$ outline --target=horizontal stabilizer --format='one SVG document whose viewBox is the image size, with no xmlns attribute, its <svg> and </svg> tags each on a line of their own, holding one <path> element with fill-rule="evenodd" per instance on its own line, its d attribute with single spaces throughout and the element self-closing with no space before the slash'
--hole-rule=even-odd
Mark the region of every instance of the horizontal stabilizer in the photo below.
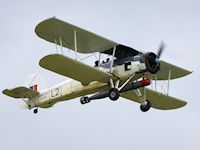
<svg viewBox="0 0 200 150">
<path fill-rule="evenodd" d="M 186 102 L 170 96 L 166 95 L 163 94 L 152 90 L 147 88 L 145 88 L 146 90 L 146 99 L 150 101 L 153 108 L 164 110 L 176 109 L 184 106 L 188 103 Z M 122 95 L 121 96 L 127 99 L 140 103 L 140 102 L 143 97 L 138 97 L 135 93 L 135 92 L 131 90 L 131 91 L 126 92 L 122 93 Z M 140 89 L 142 93 L 144 89 L 142 88 L 140 88 Z"/>
<path fill-rule="evenodd" d="M 38 95 L 39 93 L 40 92 L 36 92 L 31 89 L 30 89 L 26 87 L 20 86 L 22 87 L 18 87 L 13 89 L 5 89 L 2 93 L 8 96 L 15 98 L 32 98 Z"/>
<path fill-rule="evenodd" d="M 46 69 L 67 77 L 74 79 L 81 82 L 85 84 L 89 83 L 93 81 L 97 81 L 105 83 L 109 82 L 110 77 L 112 77 L 112 75 L 102 71 L 98 70 L 95 68 L 79 62 L 63 55 L 57 54 L 50 54 L 52 55 L 48 55 L 42 58 L 39 63 L 40 66 Z"/>
</svg>

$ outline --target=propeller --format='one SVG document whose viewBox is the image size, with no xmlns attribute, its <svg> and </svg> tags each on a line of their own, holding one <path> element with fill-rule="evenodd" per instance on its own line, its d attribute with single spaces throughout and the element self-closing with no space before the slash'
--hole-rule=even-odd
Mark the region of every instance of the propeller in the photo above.
<svg viewBox="0 0 200 150">
<path fill-rule="evenodd" d="M 165 46 L 165 45 L 162 41 L 158 49 L 157 54 L 157 55 L 154 53 L 153 52 L 149 52 L 145 54 L 146 60 L 146 65 L 148 69 L 149 72 L 153 74 L 154 74 L 158 71 L 160 70 L 160 58 L 164 50 Z"/>
<path fill-rule="evenodd" d="M 165 45 L 162 41 L 158 49 L 157 54 L 156 56 L 156 54 L 152 52 L 148 52 L 144 54 L 143 53 L 144 60 L 145 58 L 145 63 L 147 70 L 148 71 L 153 74 L 154 74 L 158 73 L 156 72 L 160 70 L 160 58 L 164 50 L 165 46 Z"/>
</svg>

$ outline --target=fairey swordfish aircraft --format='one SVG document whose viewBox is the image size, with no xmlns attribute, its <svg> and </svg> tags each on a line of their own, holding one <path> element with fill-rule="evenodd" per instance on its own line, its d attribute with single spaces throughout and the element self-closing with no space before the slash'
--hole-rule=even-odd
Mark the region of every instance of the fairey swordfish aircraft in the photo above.
<svg viewBox="0 0 200 150">
<path fill-rule="evenodd" d="M 48 89 L 39 92 L 37 83 L 28 87 L 24 86 L 20 86 L 12 89 L 6 89 L 2 92 L 8 96 L 23 100 L 28 109 L 34 108 L 34 113 L 38 113 L 38 108 L 49 108 L 61 101 L 69 100 L 80 97 L 80 104 L 86 104 L 93 100 L 109 97 L 112 101 L 116 101 L 120 97 L 139 103 L 141 111 L 145 112 L 149 110 L 151 107 L 162 110 L 167 110 L 179 108 L 188 104 L 184 101 L 159 92 L 146 87 L 154 81 L 165 80 L 169 82 L 172 79 L 180 78 L 191 73 L 191 72 L 161 60 L 159 60 L 164 48 L 164 44 L 161 45 L 157 53 L 149 52 L 144 53 L 127 46 L 117 43 L 73 25 L 53 17 L 53 18 L 48 19 L 41 22 L 36 26 L 35 33 L 41 38 L 52 43 L 54 43 L 58 46 L 67 48 L 74 51 L 76 57 L 78 53 L 86 54 L 93 53 L 99 53 L 99 57 L 94 67 L 88 65 L 80 62 L 77 58 L 73 59 L 64 55 L 61 53 L 51 54 L 44 57 L 38 62 L 40 66 L 46 69 L 67 77 L 72 78 L 66 81 Z M 101 56 L 105 54 L 111 57 L 111 61 L 109 58 L 106 62 L 102 62 Z"/>
</svg>

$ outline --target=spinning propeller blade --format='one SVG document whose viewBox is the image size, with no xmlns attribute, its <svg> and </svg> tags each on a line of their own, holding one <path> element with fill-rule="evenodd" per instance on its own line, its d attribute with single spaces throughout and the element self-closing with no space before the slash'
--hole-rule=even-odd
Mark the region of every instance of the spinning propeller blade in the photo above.
<svg viewBox="0 0 200 150">
<path fill-rule="evenodd" d="M 165 46 L 165 45 L 162 41 L 161 43 L 157 53 L 157 57 L 159 60 L 164 50 Z"/>
</svg>

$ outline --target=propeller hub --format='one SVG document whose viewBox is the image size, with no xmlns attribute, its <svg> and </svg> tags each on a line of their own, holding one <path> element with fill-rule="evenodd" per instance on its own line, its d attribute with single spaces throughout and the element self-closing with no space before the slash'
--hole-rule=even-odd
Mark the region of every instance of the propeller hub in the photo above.
<svg viewBox="0 0 200 150">
<path fill-rule="evenodd" d="M 149 53 L 144 54 L 144 58 L 147 70 L 148 71 L 153 74 L 156 74 L 160 69 L 160 58 L 164 50 L 165 46 L 166 45 L 162 42 L 161 41 L 160 47 L 158 49 L 157 54 L 156 54 L 152 52 L 147 52 Z"/>
<path fill-rule="evenodd" d="M 154 74 L 158 73 L 156 72 L 160 70 L 160 61 L 155 53 L 151 52 L 146 53 L 144 55 L 145 63 L 147 71 L 148 71 L 153 74 Z"/>
</svg>

